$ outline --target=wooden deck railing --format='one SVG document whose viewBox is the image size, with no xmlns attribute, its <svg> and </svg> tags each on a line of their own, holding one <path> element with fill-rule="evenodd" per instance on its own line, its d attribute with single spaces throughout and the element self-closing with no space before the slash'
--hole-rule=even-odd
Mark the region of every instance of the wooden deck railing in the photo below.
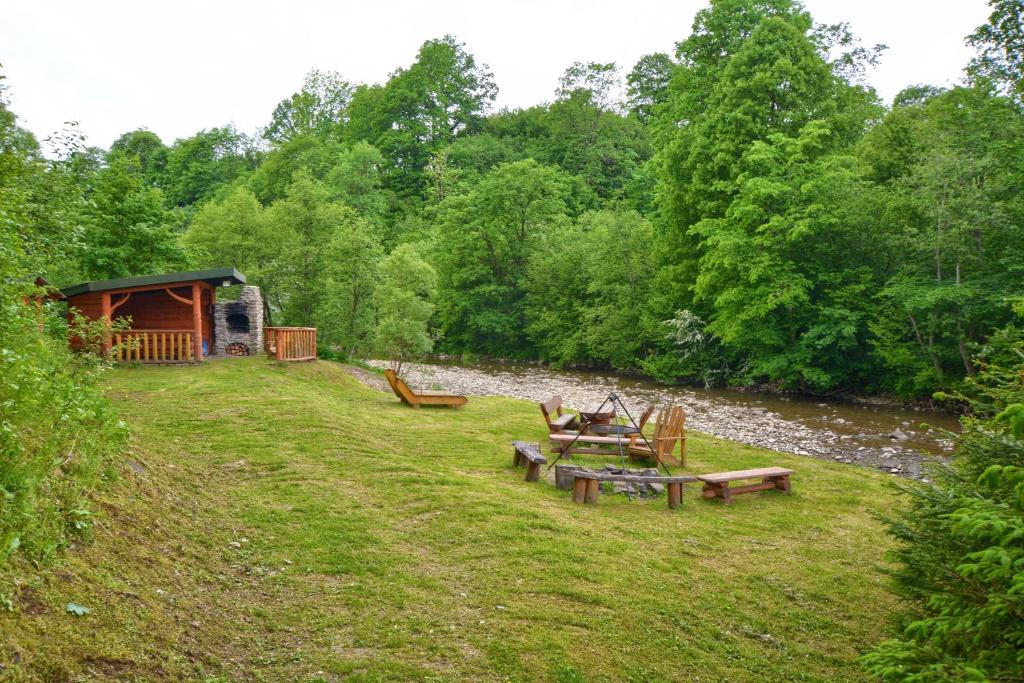
<svg viewBox="0 0 1024 683">
<path fill-rule="evenodd" d="M 123 362 L 137 361 L 143 363 L 182 363 L 194 361 L 193 330 L 139 330 L 133 329 L 113 334 L 111 354 L 114 359 Z"/>
<path fill-rule="evenodd" d="M 265 349 L 269 357 L 281 361 L 300 361 L 315 360 L 317 356 L 316 334 L 317 330 L 313 327 L 265 327 L 264 332 Z"/>
</svg>

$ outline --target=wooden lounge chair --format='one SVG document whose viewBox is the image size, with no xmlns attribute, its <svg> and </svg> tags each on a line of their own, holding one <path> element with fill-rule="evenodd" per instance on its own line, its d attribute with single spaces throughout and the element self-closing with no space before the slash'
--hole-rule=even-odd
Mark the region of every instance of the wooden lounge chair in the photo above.
<svg viewBox="0 0 1024 683">
<path fill-rule="evenodd" d="M 466 404 L 469 399 L 465 396 L 456 395 L 445 392 L 429 391 L 414 392 L 408 386 L 390 367 L 384 373 L 392 389 L 401 402 L 415 408 L 419 408 L 424 405 L 460 407 Z"/>
<path fill-rule="evenodd" d="M 558 433 L 567 430 L 575 429 L 578 425 L 577 415 L 563 412 L 562 405 L 562 396 L 556 395 L 547 401 L 539 404 L 550 433 Z"/>
<path fill-rule="evenodd" d="M 653 438 L 649 440 L 650 448 L 639 434 L 630 434 L 630 444 L 627 452 L 633 457 L 645 457 L 656 460 L 663 465 L 685 466 L 686 450 L 685 411 L 679 406 L 672 406 L 672 408 L 660 410 L 657 419 Z M 676 458 L 673 453 L 677 442 L 681 443 L 680 452 L 680 458 Z"/>
</svg>

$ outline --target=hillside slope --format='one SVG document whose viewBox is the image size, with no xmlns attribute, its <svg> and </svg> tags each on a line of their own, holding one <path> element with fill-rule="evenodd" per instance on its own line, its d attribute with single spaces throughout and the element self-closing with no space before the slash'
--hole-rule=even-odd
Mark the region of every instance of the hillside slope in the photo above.
<svg viewBox="0 0 1024 683">
<path fill-rule="evenodd" d="M 682 510 L 669 511 L 663 500 L 632 502 L 607 494 L 597 507 L 579 506 L 548 484 L 527 484 L 511 466 L 512 439 L 543 440 L 544 426 L 535 404 L 499 398 L 474 398 L 464 410 L 412 410 L 356 381 L 339 366 L 327 362 L 281 366 L 256 357 L 189 368 L 124 368 L 113 373 L 109 390 L 135 434 L 123 478 L 101 496 L 95 539 L 38 574 L 27 570 L 13 591 L 16 613 L 0 613 L 0 676 L 20 680 L 81 680 L 90 678 L 268 680 L 863 680 L 854 658 L 879 637 L 896 605 L 882 572 L 887 539 L 872 514 L 894 504 L 883 477 L 860 469 L 692 436 L 690 471 L 709 471 L 778 463 L 797 469 L 793 495 L 742 495 L 731 509 L 699 498 L 697 486 L 689 487 Z M 92 611 L 76 618 L 64 609 L 71 601 Z"/>
</svg>

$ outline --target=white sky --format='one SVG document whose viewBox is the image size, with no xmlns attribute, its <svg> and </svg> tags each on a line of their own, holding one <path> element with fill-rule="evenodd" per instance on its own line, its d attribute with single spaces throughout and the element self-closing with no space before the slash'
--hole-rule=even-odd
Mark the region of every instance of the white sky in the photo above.
<svg viewBox="0 0 1024 683">
<path fill-rule="evenodd" d="M 626 74 L 641 55 L 656 51 L 673 52 L 675 43 L 688 35 L 695 12 L 706 4 L 705 0 L 544 1 L 418 0 L 291 2 L 216 0 L 157 2 L 142 0 L 14 0 L 4 9 L 0 32 L 0 58 L 14 112 L 41 140 L 69 120 L 78 121 L 90 144 L 106 147 L 123 132 L 145 126 L 169 143 L 204 128 L 232 123 L 249 134 L 266 124 L 276 103 L 297 90 L 309 68 L 336 70 L 352 82 L 383 82 L 394 68 L 411 64 L 422 41 L 451 33 L 492 70 L 499 88 L 498 106 L 521 107 L 551 100 L 559 75 L 572 61 L 616 61 Z M 886 101 L 913 82 L 946 85 L 956 82 L 971 54 L 962 38 L 987 19 L 989 11 L 984 0 L 804 0 L 817 22 L 848 21 L 865 44 L 886 43 L 891 47 L 869 79 Z"/>
</svg>

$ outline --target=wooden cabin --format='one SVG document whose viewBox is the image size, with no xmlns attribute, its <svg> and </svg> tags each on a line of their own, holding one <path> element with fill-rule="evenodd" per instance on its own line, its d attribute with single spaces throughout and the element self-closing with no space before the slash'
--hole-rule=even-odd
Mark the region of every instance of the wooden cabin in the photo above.
<svg viewBox="0 0 1024 683">
<path fill-rule="evenodd" d="M 245 277 L 233 267 L 201 271 L 173 273 L 87 282 L 63 289 L 69 310 L 73 308 L 91 320 L 130 318 L 130 330 L 110 334 L 104 343 L 104 350 L 113 354 L 119 360 L 147 363 L 178 363 L 197 362 L 215 350 L 214 311 L 217 287 L 245 284 Z M 72 347 L 81 341 L 72 339 Z"/>
</svg>

